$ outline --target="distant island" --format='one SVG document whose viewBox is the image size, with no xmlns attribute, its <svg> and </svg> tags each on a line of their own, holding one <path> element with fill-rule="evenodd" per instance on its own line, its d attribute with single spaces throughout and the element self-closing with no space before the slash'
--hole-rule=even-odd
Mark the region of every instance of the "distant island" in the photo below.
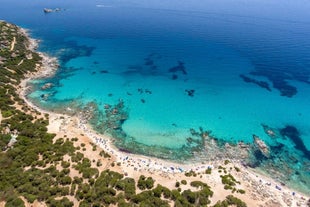
<svg viewBox="0 0 310 207">
<path fill-rule="evenodd" d="M 225 158 L 220 161 L 187 165 L 183 165 L 154 158 L 131 154 L 127 152 L 116 149 L 109 138 L 98 134 L 91 129 L 77 117 L 45 111 L 35 106 L 25 98 L 29 89 L 28 81 L 33 79 L 52 75 L 58 67 L 57 60 L 37 51 L 37 41 L 30 38 L 25 30 L 1 20 L 0 25 L 0 146 L 0 206 L 63 206 L 67 207 L 76 206 L 115 206 L 124 207 L 128 206 L 167 207 L 171 206 L 182 207 L 206 206 L 213 207 L 224 207 L 229 206 L 246 207 L 310 206 L 309 197 L 286 187 L 284 183 L 279 183 L 269 178 L 254 172 L 241 164 Z M 258 148 L 268 156 L 268 148 L 256 135 L 254 138 Z"/>
<path fill-rule="evenodd" d="M 43 9 L 44 13 L 46 13 L 59 12 L 64 10 L 65 9 L 57 8 L 53 9 L 49 8 L 45 8 Z"/>
</svg>

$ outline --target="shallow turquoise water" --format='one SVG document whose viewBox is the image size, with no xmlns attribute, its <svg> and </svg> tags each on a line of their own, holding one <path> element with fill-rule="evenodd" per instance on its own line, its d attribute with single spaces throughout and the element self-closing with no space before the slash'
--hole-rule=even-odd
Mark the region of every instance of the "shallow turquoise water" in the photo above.
<svg viewBox="0 0 310 207">
<path fill-rule="evenodd" d="M 203 151 L 201 137 L 193 135 L 190 129 L 211 131 L 210 135 L 220 142 L 236 143 L 242 141 L 250 145 L 252 153 L 248 161 L 252 167 L 263 167 L 266 171 L 277 168 L 285 181 L 292 181 L 308 192 L 310 184 L 310 81 L 310 41 L 309 2 L 299 1 L 294 2 L 284 1 L 279 5 L 277 1 L 230 2 L 222 0 L 218 2 L 197 2 L 185 3 L 157 1 L 120 1 L 116 2 L 104 1 L 67 1 L 62 3 L 31 1 L 27 4 L 5 1 L 0 11 L 0 17 L 31 29 L 33 36 L 42 39 L 39 49 L 59 58 L 61 67 L 55 76 L 46 80 L 35 81 L 33 93 L 29 94 L 29 98 L 41 107 L 50 108 L 74 107 L 71 104 L 82 104 L 79 109 L 92 102 L 99 106 L 95 117 L 90 121 L 96 130 L 113 135 L 119 148 L 136 153 L 183 161 L 191 158 L 194 151 Z M 253 147 L 253 134 L 258 136 L 270 146 L 271 156 L 267 158 L 257 153 Z M 106 103 L 112 107 L 121 101 L 124 105 L 120 110 L 126 118 L 121 120 L 117 116 L 105 114 Z M 45 14 L 41 11 L 45 7 L 60 7 L 66 9 L 57 13 Z M 55 86 L 47 90 L 41 90 L 40 86 L 51 81 Z M 269 136 L 264 129 L 266 124 L 277 136 Z M 13 8 L 17 11 L 14 15 L 10 12 Z M 195 141 L 189 143 L 189 136 Z M 114 127 L 106 128 L 107 123 Z M 47 99 L 41 97 L 48 94 Z"/>
</svg>

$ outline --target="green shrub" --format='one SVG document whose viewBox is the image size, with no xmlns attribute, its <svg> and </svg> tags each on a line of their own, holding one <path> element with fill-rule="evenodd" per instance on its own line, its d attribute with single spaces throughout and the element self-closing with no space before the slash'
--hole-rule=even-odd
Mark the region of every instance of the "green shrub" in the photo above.
<svg viewBox="0 0 310 207">
<path fill-rule="evenodd" d="M 5 207 L 25 207 L 24 203 L 22 199 L 14 196 L 10 197 L 6 202 Z"/>
</svg>

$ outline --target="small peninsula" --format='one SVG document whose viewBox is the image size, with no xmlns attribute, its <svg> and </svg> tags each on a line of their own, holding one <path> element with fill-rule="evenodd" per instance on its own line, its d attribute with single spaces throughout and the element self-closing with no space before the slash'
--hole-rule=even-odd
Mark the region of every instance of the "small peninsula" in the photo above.
<svg viewBox="0 0 310 207">
<path fill-rule="evenodd" d="M 29 80 L 52 75 L 58 66 L 57 60 L 37 51 L 38 42 L 30 38 L 27 31 L 13 24 L 1 20 L 0 25 L 0 145 L 0 206 L 10 207 L 29 206 L 63 206 L 67 207 L 76 206 L 117 206 L 121 207 L 138 206 L 156 207 L 161 206 L 190 207 L 198 206 L 221 207 L 231 206 L 244 207 L 310 206 L 310 198 L 269 178 L 256 173 L 241 164 L 228 159 L 206 163 L 183 165 L 159 159 L 122 152 L 114 147 L 109 138 L 98 134 L 76 116 L 72 116 L 45 111 L 35 106 L 26 99 Z M 264 152 L 268 153 L 264 144 L 255 137 L 258 146 Z M 176 173 L 175 168 L 183 169 Z"/>
</svg>

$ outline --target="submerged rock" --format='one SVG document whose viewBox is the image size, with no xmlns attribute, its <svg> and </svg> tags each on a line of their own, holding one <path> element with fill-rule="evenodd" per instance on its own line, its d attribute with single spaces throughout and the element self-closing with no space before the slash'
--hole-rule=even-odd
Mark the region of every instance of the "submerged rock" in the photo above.
<svg viewBox="0 0 310 207">
<path fill-rule="evenodd" d="M 265 132 L 269 137 L 274 138 L 277 136 L 277 135 L 274 129 L 273 129 L 266 125 L 262 124 L 262 126 Z"/>
<path fill-rule="evenodd" d="M 169 69 L 169 73 L 170 72 L 174 73 L 179 71 L 183 73 L 185 75 L 187 75 L 187 72 L 183 62 L 182 61 L 178 61 L 178 66 L 173 67 Z"/>
<path fill-rule="evenodd" d="M 255 143 L 255 145 L 264 156 L 269 157 L 270 155 L 269 147 L 268 147 L 266 143 L 257 136 L 255 135 L 253 135 L 254 145 Z"/>
<path fill-rule="evenodd" d="M 243 80 L 245 82 L 249 83 L 253 83 L 261 87 L 262 88 L 267 89 L 265 90 L 271 91 L 271 89 L 268 83 L 268 82 L 263 81 L 259 81 L 255 79 L 251 78 L 241 74 L 240 76 Z"/>
<path fill-rule="evenodd" d="M 299 150 L 304 153 L 305 157 L 310 160 L 310 150 L 307 149 L 300 135 L 300 133 L 297 129 L 296 127 L 288 125 L 284 128 L 280 130 L 280 134 L 284 137 L 286 137 L 290 139 L 295 145 L 295 147 L 298 151 Z"/>
<path fill-rule="evenodd" d="M 195 90 L 191 89 L 190 90 L 186 89 L 185 92 L 186 92 L 188 96 L 193 97 L 195 92 Z"/>
<path fill-rule="evenodd" d="M 51 95 L 47 94 L 41 94 L 41 96 L 40 96 L 42 100 L 46 101 L 49 97 Z"/>
<path fill-rule="evenodd" d="M 40 88 L 43 90 L 49 89 L 49 88 L 53 87 L 53 84 L 51 83 L 47 83 L 45 84 Z"/>
</svg>

